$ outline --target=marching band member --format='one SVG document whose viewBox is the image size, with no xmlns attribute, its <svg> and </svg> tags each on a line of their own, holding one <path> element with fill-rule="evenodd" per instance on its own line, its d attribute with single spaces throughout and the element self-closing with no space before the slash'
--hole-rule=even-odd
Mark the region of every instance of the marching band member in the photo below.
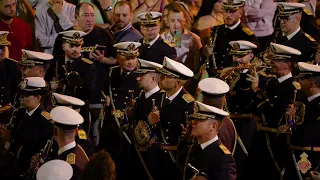
<svg viewBox="0 0 320 180">
<path fill-rule="evenodd" d="M 218 132 L 222 122 L 224 118 L 230 114 L 222 110 L 215 107 L 204 104 L 200 102 L 196 101 L 195 104 L 195 112 L 189 116 L 190 118 L 190 124 L 189 124 L 191 131 L 186 133 L 189 133 L 196 138 L 198 142 L 188 147 L 188 143 L 181 140 L 178 149 L 177 161 L 180 165 L 184 171 L 184 179 L 188 179 L 192 178 L 192 175 L 195 174 L 194 176 L 203 176 L 208 179 L 223 180 L 236 180 L 236 165 L 231 153 L 220 141 L 218 136 Z M 190 166 L 194 167 L 199 171 L 196 173 L 192 173 Z"/>
<path fill-rule="evenodd" d="M 78 126 L 83 123 L 83 119 L 81 115 L 76 111 L 68 107 L 63 106 L 59 106 L 54 108 L 49 112 L 54 122 L 54 137 L 58 144 L 59 148 L 54 157 L 50 157 L 50 159 L 57 159 L 64 160 L 72 166 L 73 170 L 73 175 L 71 180 L 76 180 L 80 178 L 81 173 L 89 159 L 87 155 L 81 146 L 75 142 L 75 137 L 78 131 Z"/>
<path fill-rule="evenodd" d="M 43 78 L 37 77 L 30 77 L 23 80 L 20 87 L 21 91 L 20 103 L 22 108 L 19 108 L 12 119 L 12 123 L 13 128 L 10 133 L 8 129 L 1 128 L 0 132 L 1 136 L 1 141 L 5 143 L 5 149 L 7 150 L 6 159 L 3 161 L 5 167 L 1 168 L 1 175 L 5 178 L 11 177 L 13 178 L 17 178 L 28 170 L 30 163 L 31 157 L 40 151 L 40 149 L 44 147 L 47 141 L 51 139 L 53 135 L 53 125 L 51 122 L 50 114 L 45 110 L 44 112 L 42 95 L 46 94 L 47 88 L 46 83 Z M 17 165 L 12 169 L 11 169 L 10 161 L 4 161 L 10 159 L 16 162 Z"/>
<path fill-rule="evenodd" d="M 11 44 L 7 39 L 7 35 L 10 33 L 6 31 L 0 31 L 0 123 L 4 123 L 5 125 L 9 121 L 12 111 L 11 107 L 11 103 L 14 103 L 15 96 L 18 89 L 18 86 L 21 81 L 21 72 L 18 65 L 17 61 L 12 59 L 7 56 L 9 52 L 8 48 Z"/>
<path fill-rule="evenodd" d="M 51 160 L 42 165 L 39 169 L 36 176 L 37 180 L 49 180 L 53 179 L 58 180 L 69 180 L 71 179 L 73 175 L 73 171 L 72 166 L 68 163 L 62 160 Z"/>
</svg>

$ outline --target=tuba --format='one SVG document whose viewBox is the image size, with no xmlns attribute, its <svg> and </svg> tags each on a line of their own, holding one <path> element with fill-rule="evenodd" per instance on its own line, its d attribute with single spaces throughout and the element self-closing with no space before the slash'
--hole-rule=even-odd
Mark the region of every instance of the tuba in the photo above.
<svg viewBox="0 0 320 180">
<path fill-rule="evenodd" d="M 36 174 L 39 168 L 44 162 L 45 158 L 46 160 L 45 154 L 50 148 L 53 142 L 53 138 L 54 138 L 53 136 L 51 140 L 47 140 L 47 142 L 43 149 L 41 149 L 39 153 L 32 157 L 30 166 L 27 172 L 19 176 L 22 178 L 28 180 L 32 180 L 36 178 Z"/>
</svg>

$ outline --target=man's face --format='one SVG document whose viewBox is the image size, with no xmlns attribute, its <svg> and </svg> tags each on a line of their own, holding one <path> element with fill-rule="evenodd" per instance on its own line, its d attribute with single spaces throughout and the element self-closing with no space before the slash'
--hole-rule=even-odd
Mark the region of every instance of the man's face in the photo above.
<svg viewBox="0 0 320 180">
<path fill-rule="evenodd" d="M 40 76 L 42 73 L 43 69 L 39 66 L 35 66 L 31 67 L 26 67 L 22 68 L 23 72 L 23 76 L 24 78 L 31 77 L 40 77 Z"/>
<path fill-rule="evenodd" d="M 209 133 L 210 133 L 210 129 L 212 132 L 213 124 L 212 120 L 193 120 L 191 123 L 192 128 L 191 135 L 195 137 L 200 137 Z"/>
<path fill-rule="evenodd" d="M 183 13 L 182 12 L 178 13 L 170 11 L 168 16 L 169 26 L 171 34 L 175 34 L 174 33 L 179 30 L 184 30 L 185 26 L 185 18 Z"/>
<path fill-rule="evenodd" d="M 153 26 L 141 26 L 141 31 L 145 38 L 145 39 L 149 41 L 149 42 L 155 39 L 159 33 L 160 31 L 160 27 L 158 23 L 157 25 Z"/>
<path fill-rule="evenodd" d="M 133 57 L 129 58 L 125 56 L 119 55 L 117 55 L 117 61 L 119 62 L 120 66 L 124 71 L 129 72 L 130 72 L 136 69 L 137 65 L 137 57 Z"/>
<path fill-rule="evenodd" d="M 0 3 L 0 18 L 6 20 L 13 19 L 11 18 L 15 17 L 16 13 L 16 1 L 14 0 L 2 0 L 2 3 Z"/>
<path fill-rule="evenodd" d="M 299 16 L 298 18 L 297 14 L 293 14 L 295 15 L 292 15 L 288 17 L 280 17 L 280 25 L 281 31 L 287 35 L 288 35 L 288 34 L 293 32 L 297 26 L 296 25 L 298 22 Z"/>
<path fill-rule="evenodd" d="M 26 95 L 22 95 L 20 98 L 20 103 L 22 107 L 29 110 L 29 109 L 33 109 L 33 107 L 36 107 L 40 102 L 40 96 Z"/>
<path fill-rule="evenodd" d="M 165 75 L 161 74 L 160 78 L 159 87 L 164 90 L 167 91 L 174 89 L 178 86 L 177 79 L 173 78 L 170 77 Z"/>
<path fill-rule="evenodd" d="M 65 53 L 65 56 L 69 58 L 74 59 L 79 58 L 81 55 L 81 45 L 77 45 L 68 43 L 64 43 L 62 46 L 63 49 Z"/>
<path fill-rule="evenodd" d="M 4 60 L 6 57 L 8 53 L 8 48 L 5 46 L 0 46 L 0 61 Z"/>
<path fill-rule="evenodd" d="M 95 17 L 94 10 L 91 6 L 87 4 L 83 4 L 80 9 L 79 14 L 78 18 L 77 16 L 77 21 L 79 26 L 82 30 L 83 31 L 87 33 L 87 32 L 91 32 L 94 26 L 95 21 Z"/>
<path fill-rule="evenodd" d="M 285 62 L 281 61 L 279 61 L 271 60 L 270 63 L 271 69 L 270 73 L 277 75 L 277 76 L 281 74 L 278 74 L 286 69 L 284 68 L 289 65 Z"/>
<path fill-rule="evenodd" d="M 232 58 L 233 56 L 233 61 L 238 63 L 240 65 L 245 65 L 249 64 L 251 59 L 252 59 L 253 55 L 254 54 L 250 53 L 248 54 L 243 56 L 239 55 L 233 55 Z"/>
<path fill-rule="evenodd" d="M 131 22 L 132 18 L 132 14 L 128 5 L 121 5 L 123 6 L 117 5 L 114 10 L 113 17 L 115 24 L 119 29 L 123 29 L 124 28 Z"/>
<path fill-rule="evenodd" d="M 145 73 L 147 74 L 142 74 L 137 77 L 136 79 L 139 86 L 139 88 L 145 89 L 146 88 L 150 86 L 150 85 L 153 81 L 153 76 L 149 73 Z"/>
<path fill-rule="evenodd" d="M 242 9 L 235 10 L 229 9 L 231 10 L 224 10 L 223 13 L 223 17 L 224 21 L 227 26 L 232 26 L 236 24 L 240 19 L 242 15 Z"/>
</svg>

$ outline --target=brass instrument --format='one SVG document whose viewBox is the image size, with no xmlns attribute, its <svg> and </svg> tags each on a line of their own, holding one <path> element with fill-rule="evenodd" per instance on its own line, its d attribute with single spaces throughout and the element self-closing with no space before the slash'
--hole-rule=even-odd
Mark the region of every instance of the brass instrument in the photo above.
<svg viewBox="0 0 320 180">
<path fill-rule="evenodd" d="M 296 98 L 297 90 L 294 90 L 293 104 L 295 111 L 296 109 L 295 115 L 291 116 L 292 115 L 285 116 L 286 123 L 285 125 L 281 125 L 278 129 L 278 132 L 276 133 L 288 134 L 292 134 L 292 129 L 294 129 L 296 125 L 297 126 L 301 125 L 304 121 L 305 113 L 305 107 L 304 103 L 300 102 L 301 101 L 296 101 Z M 278 123 L 281 123 L 281 119 L 280 122 Z"/>
<path fill-rule="evenodd" d="M 66 73 L 64 74 L 66 75 L 65 80 L 68 85 L 74 88 L 79 87 L 83 84 L 82 79 L 79 73 L 75 71 L 72 71 L 68 72 L 66 67 L 65 65 L 61 66 L 63 67 Z"/>
<path fill-rule="evenodd" d="M 193 177 L 201 175 L 202 176 L 203 176 L 208 179 L 208 175 L 205 173 L 199 170 L 193 166 L 189 163 L 186 165 L 191 168 L 195 173 Z"/>
<path fill-rule="evenodd" d="M 27 172 L 19 176 L 22 178 L 28 180 L 32 180 L 36 178 L 36 174 L 39 168 L 42 164 L 46 157 L 44 157 L 45 153 L 48 152 L 49 148 L 50 148 L 52 143 L 53 143 L 53 138 L 54 138 L 53 136 L 51 140 L 47 140 L 47 142 L 43 149 L 41 149 L 39 153 L 38 153 L 33 157 L 32 157 L 30 166 Z"/>
<path fill-rule="evenodd" d="M 10 105 L 14 110 L 13 109 L 12 115 L 10 119 L 8 124 L 5 125 L 5 130 L 8 130 L 10 132 L 12 131 L 14 127 L 16 122 L 15 121 L 17 112 L 18 112 L 21 107 L 17 108 L 15 108 L 11 105 Z"/>
<path fill-rule="evenodd" d="M 100 130 L 103 126 L 105 115 L 105 108 L 107 101 L 107 97 L 104 92 L 105 91 L 101 90 L 101 94 L 102 98 L 101 100 L 102 106 L 100 110 L 99 116 L 98 120 L 100 120 Z"/>
</svg>

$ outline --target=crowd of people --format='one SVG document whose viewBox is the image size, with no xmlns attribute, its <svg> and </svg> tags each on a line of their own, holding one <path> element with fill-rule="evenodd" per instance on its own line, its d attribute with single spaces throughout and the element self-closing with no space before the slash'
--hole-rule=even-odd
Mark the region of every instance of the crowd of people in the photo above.
<svg viewBox="0 0 320 180">
<path fill-rule="evenodd" d="M 65 0 L 0 0 L 0 179 L 77 180 L 99 179 L 104 180 L 150 179 L 231 180 L 253 179 L 270 180 L 302 180 L 307 179 L 320 180 L 320 137 L 318 133 L 320 126 L 320 30 L 316 18 L 316 0 L 290 0 L 283 1 L 265 0 L 81 0 L 77 1 Z"/>
</svg>

